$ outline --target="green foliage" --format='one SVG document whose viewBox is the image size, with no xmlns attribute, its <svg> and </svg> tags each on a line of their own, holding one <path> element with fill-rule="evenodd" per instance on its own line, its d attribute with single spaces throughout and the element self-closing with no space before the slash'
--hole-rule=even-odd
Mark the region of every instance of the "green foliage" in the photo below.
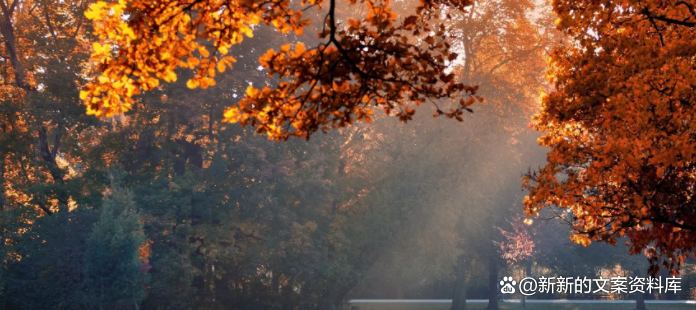
<svg viewBox="0 0 696 310">
<path fill-rule="evenodd" d="M 43 217 L 36 220 L 32 226 L 31 231 L 16 237 L 14 246 L 5 248 L 11 256 L 19 259 L 8 259 L 6 267 L 3 273 L 4 290 L 0 302 L 0 308 L 9 309 L 85 309 L 88 304 L 88 297 L 85 293 L 84 269 L 85 263 L 84 256 L 86 240 L 89 235 L 96 217 L 95 212 L 88 210 L 80 210 L 71 212 L 59 212 L 49 217 Z"/>
<path fill-rule="evenodd" d="M 100 211 L 99 221 L 94 224 L 93 230 L 86 242 L 86 249 L 84 253 L 86 289 L 89 296 L 89 303 L 92 307 L 102 309 L 130 309 L 134 305 L 139 305 L 145 294 L 145 286 L 147 282 L 146 263 L 141 256 L 141 249 L 146 243 L 140 215 L 134 202 L 131 193 L 116 186 L 111 188 L 112 192 L 107 195 Z"/>
</svg>

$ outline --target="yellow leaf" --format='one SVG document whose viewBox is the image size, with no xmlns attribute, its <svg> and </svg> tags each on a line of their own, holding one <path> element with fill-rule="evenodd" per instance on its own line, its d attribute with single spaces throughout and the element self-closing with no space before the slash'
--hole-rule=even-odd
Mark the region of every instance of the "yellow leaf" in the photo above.
<svg viewBox="0 0 696 310">
<path fill-rule="evenodd" d="M 134 32 L 130 27 L 126 27 L 122 32 L 125 36 L 128 36 L 131 40 L 135 40 L 137 37 Z"/>
<path fill-rule="evenodd" d="M 96 54 L 97 53 L 102 53 L 103 48 L 102 45 L 96 42 L 92 44 L 92 46 Z"/>
<path fill-rule="evenodd" d="M 240 30 L 243 34 L 250 38 L 253 37 L 253 30 L 251 28 L 247 27 L 242 27 Z"/>
<path fill-rule="evenodd" d="M 96 19 L 99 14 L 100 13 L 94 10 L 90 7 L 84 14 L 86 18 L 91 20 Z"/>
<path fill-rule="evenodd" d="M 224 121 L 227 122 L 232 123 L 236 123 L 239 119 L 239 108 L 237 107 L 231 107 L 225 111 L 224 114 Z"/>
<path fill-rule="evenodd" d="M 190 68 L 197 66 L 200 63 L 198 58 L 193 57 L 189 57 L 187 60 L 187 64 L 188 64 Z"/>
<path fill-rule="evenodd" d="M 226 69 L 226 67 L 223 62 L 218 62 L 217 64 L 217 68 L 220 73 L 223 73 Z"/>
<path fill-rule="evenodd" d="M 251 86 L 248 86 L 246 90 L 246 92 L 247 96 L 252 97 L 259 92 L 258 91 L 258 90 Z"/>
<path fill-rule="evenodd" d="M 177 75 L 172 71 L 168 71 L 165 76 L 164 79 L 165 81 L 170 82 L 175 82 L 177 79 Z"/>
<path fill-rule="evenodd" d="M 227 56 L 223 58 L 222 61 L 224 61 L 227 65 L 231 66 L 232 63 L 236 63 L 236 59 L 234 57 L 230 56 Z"/>
<path fill-rule="evenodd" d="M 89 19 L 97 19 L 102 11 L 102 8 L 106 7 L 107 3 L 103 1 L 98 1 L 98 2 L 91 4 L 89 8 L 85 13 L 85 17 Z"/>
<path fill-rule="evenodd" d="M 297 55 L 300 55 L 304 53 L 306 49 L 305 45 L 302 43 L 297 43 L 295 47 L 295 51 Z"/>
<path fill-rule="evenodd" d="M 196 80 L 194 79 L 192 79 L 186 82 L 188 83 L 186 84 L 188 88 L 193 89 L 199 86 L 199 82 Z"/>
<path fill-rule="evenodd" d="M 209 52 L 205 47 L 201 46 L 200 48 L 199 46 L 199 52 L 201 55 L 201 56 L 206 58 L 209 57 Z"/>
</svg>

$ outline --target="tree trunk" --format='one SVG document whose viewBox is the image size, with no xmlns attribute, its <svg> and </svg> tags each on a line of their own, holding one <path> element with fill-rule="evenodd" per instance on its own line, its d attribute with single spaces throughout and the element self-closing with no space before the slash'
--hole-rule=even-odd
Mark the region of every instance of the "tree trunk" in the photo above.
<svg viewBox="0 0 696 310">
<path fill-rule="evenodd" d="M 525 265 L 525 277 L 531 277 L 532 274 L 531 271 L 532 262 L 526 262 Z M 521 294 L 521 304 L 522 308 L 525 308 L 526 306 L 526 295 Z"/>
<path fill-rule="evenodd" d="M 275 270 L 272 275 L 271 288 L 273 295 L 274 296 L 276 296 L 278 294 L 280 285 L 279 272 L 275 272 Z"/>
<path fill-rule="evenodd" d="M 15 84 L 19 87 L 29 92 L 30 88 L 24 82 L 24 71 L 22 65 L 19 60 L 22 57 L 17 53 L 14 30 L 14 25 L 12 19 L 14 11 L 19 1 L 12 1 L 10 7 L 6 6 L 11 2 L 0 1 L 0 7 L 2 11 L 2 20 L 0 20 L 0 32 L 2 33 L 5 45 L 5 49 L 8 54 L 12 66 L 14 70 Z"/>
<path fill-rule="evenodd" d="M 45 126 L 41 125 L 38 131 L 38 147 L 39 155 L 47 165 L 49 173 L 54 181 L 54 184 L 61 185 L 60 190 L 56 191 L 56 197 L 58 200 L 58 204 L 59 210 L 68 211 L 68 194 L 62 186 L 65 184 L 64 180 L 65 172 L 58 166 L 56 158 L 61 144 L 61 137 L 62 137 L 60 125 L 55 128 L 55 140 L 52 146 L 49 145 L 48 136 L 48 131 Z M 51 212 L 47 211 L 50 216 Z"/>
<path fill-rule="evenodd" d="M 467 293 L 466 290 L 466 274 L 460 272 L 456 279 L 452 300 L 452 304 L 450 310 L 462 310 L 467 309 L 466 304 Z"/>
<path fill-rule="evenodd" d="M 281 297 L 282 309 L 285 310 L 295 309 L 295 304 L 293 296 L 294 277 L 291 277 L 283 287 L 282 286 L 281 293 Z"/>
<path fill-rule="evenodd" d="M 186 172 L 186 168 L 187 164 L 201 168 L 203 163 L 202 151 L 202 147 L 200 145 L 193 142 L 189 142 L 183 139 L 175 141 L 183 147 L 183 152 L 178 152 L 179 156 L 175 158 L 174 166 L 174 170 L 177 175 L 182 175 Z"/>
<path fill-rule="evenodd" d="M 1 152 L 0 155 L 0 220 L 4 221 L 4 216 L 3 211 L 4 213 L 6 203 L 5 190 L 6 190 L 5 183 L 4 175 L 5 171 L 5 156 L 4 152 Z M 1 228 L 2 230 L 5 226 L 3 225 L 1 226 L 0 227 L 0 236 L 2 233 Z M 2 240 L 0 244 L 4 244 L 4 240 Z"/>
<path fill-rule="evenodd" d="M 498 304 L 498 294 L 500 293 L 498 289 L 498 259 L 496 255 L 497 254 L 494 250 L 490 255 L 490 258 L 488 263 L 489 271 L 489 303 L 487 309 L 491 310 L 495 310 L 499 309 Z"/>
<path fill-rule="evenodd" d="M 136 300 L 133 292 L 132 291 L 133 303 L 134 301 L 135 310 L 139 310 L 138 302 Z"/>
<path fill-rule="evenodd" d="M 636 292 L 636 309 L 639 310 L 646 310 L 644 298 L 644 293 L 638 292 Z M 636 277 L 641 274 L 640 269 L 638 268 L 636 268 L 634 273 L 634 277 Z"/>
<path fill-rule="evenodd" d="M 404 298 L 403 285 L 400 274 L 397 274 L 396 277 L 396 283 L 395 290 L 396 290 L 395 294 L 395 298 L 398 299 L 402 299 Z"/>
</svg>

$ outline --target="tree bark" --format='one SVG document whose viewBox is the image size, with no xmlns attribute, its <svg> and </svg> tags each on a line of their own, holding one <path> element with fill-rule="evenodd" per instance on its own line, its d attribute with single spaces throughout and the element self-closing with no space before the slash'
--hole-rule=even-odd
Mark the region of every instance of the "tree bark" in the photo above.
<svg viewBox="0 0 696 310">
<path fill-rule="evenodd" d="M 187 171 L 186 167 L 187 163 L 202 169 L 203 158 L 202 155 L 202 148 L 200 145 L 193 142 L 189 142 L 183 139 L 181 139 L 176 142 L 181 145 L 184 149 L 175 160 L 174 166 L 174 170 L 177 175 L 182 175 Z"/>
<path fill-rule="evenodd" d="M 466 302 L 467 295 L 466 288 L 466 274 L 460 272 L 456 278 L 452 300 L 452 304 L 450 310 L 462 310 L 467 309 Z"/>
<path fill-rule="evenodd" d="M 495 251 L 491 252 L 488 264 L 489 270 L 489 303 L 487 309 L 491 310 L 495 310 L 499 309 L 498 304 L 498 293 L 499 295 L 498 286 L 498 259 Z"/>
<path fill-rule="evenodd" d="M 4 152 L 0 152 L 0 214 L 4 211 L 6 203 L 5 192 L 5 181 L 4 177 L 5 169 L 5 156 Z"/>
<path fill-rule="evenodd" d="M 19 1 L 16 0 L 8 7 L 5 1 L 0 1 L 0 8 L 2 11 L 2 20 L 0 20 L 0 32 L 2 33 L 5 45 L 5 49 L 9 55 L 10 62 L 14 70 L 15 84 L 19 87 L 25 90 L 30 90 L 28 86 L 24 82 L 24 70 L 19 60 L 20 58 L 17 52 L 14 31 L 14 25 L 12 19 L 14 11 Z"/>
<path fill-rule="evenodd" d="M 636 310 L 645 310 L 646 308 L 645 306 L 644 293 L 638 292 L 636 292 Z M 640 269 L 638 268 L 636 268 L 634 272 L 634 277 L 636 277 L 641 274 Z"/>
<path fill-rule="evenodd" d="M 287 280 L 285 285 L 281 288 L 281 297 L 282 309 L 285 310 L 290 310 L 295 309 L 296 305 L 295 306 L 295 301 L 292 295 L 293 295 L 293 288 L 295 281 L 294 282 L 294 277 L 295 276 L 291 277 Z"/>
<path fill-rule="evenodd" d="M 39 155 L 47 165 L 50 174 L 55 184 L 64 185 L 64 171 L 57 165 L 56 157 L 61 144 L 61 125 L 57 126 L 56 129 L 55 140 L 52 146 L 49 145 L 47 129 L 45 126 L 41 125 L 38 131 L 38 149 Z M 60 210 L 68 210 L 68 196 L 64 189 L 57 192 L 58 206 Z M 49 209 L 41 204 L 38 205 L 49 215 L 53 214 Z"/>
<path fill-rule="evenodd" d="M 279 272 L 274 271 L 272 275 L 271 288 L 272 291 L 274 296 L 278 294 L 279 290 L 280 284 Z"/>
<path fill-rule="evenodd" d="M 0 244 L 5 244 L 4 231 L 6 227 L 5 220 L 5 214 L 4 214 L 6 203 L 5 188 L 5 181 L 4 177 L 5 169 L 5 153 L 0 151 Z"/>
<path fill-rule="evenodd" d="M 525 277 L 531 277 L 532 273 L 531 270 L 532 262 L 526 262 L 525 265 Z M 526 306 L 526 296 L 522 294 L 521 295 L 521 304 L 522 308 L 525 308 Z"/>
<path fill-rule="evenodd" d="M 48 164 L 48 168 L 54 182 L 58 184 L 64 184 L 64 173 L 58 166 L 56 159 L 57 153 L 60 147 L 61 139 L 61 128 L 56 128 L 56 132 L 55 139 L 53 146 L 49 148 L 49 143 L 48 139 L 47 128 L 43 126 L 39 130 L 39 150 L 41 158 Z"/>
</svg>

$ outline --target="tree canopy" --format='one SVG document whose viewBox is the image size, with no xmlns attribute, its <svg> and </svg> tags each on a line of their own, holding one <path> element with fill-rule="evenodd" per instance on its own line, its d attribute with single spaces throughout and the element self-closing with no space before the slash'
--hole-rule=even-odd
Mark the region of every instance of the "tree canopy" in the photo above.
<svg viewBox="0 0 696 310">
<path fill-rule="evenodd" d="M 323 40 L 316 47 L 307 47 L 303 42 L 282 44 L 279 51 L 270 49 L 259 58 L 261 65 L 280 81 L 276 86 L 259 89 L 253 86 L 246 87 L 244 99 L 224 111 L 224 121 L 251 125 L 275 140 L 286 139 L 290 136 L 308 137 L 314 132 L 347 125 L 356 120 L 371 121 L 372 106 L 383 108 L 388 115 L 393 111 L 404 122 L 410 120 L 415 112 L 407 103 L 418 104 L 443 98 L 459 99 L 459 104 L 450 109 L 437 108 L 437 114 L 460 119 L 463 112 L 479 98 L 475 96 L 476 88 L 457 82 L 447 66 L 459 56 L 451 51 L 444 25 L 438 20 L 442 17 L 450 18 L 451 14 L 442 9 L 458 11 L 471 4 L 468 0 L 449 1 L 422 0 L 414 10 L 414 15 L 400 16 L 392 11 L 392 3 L 388 0 L 347 1 L 349 6 L 364 6 L 369 10 L 365 16 L 354 16 L 341 23 L 337 18 L 337 1 L 310 0 L 292 4 L 290 0 L 233 2 L 216 0 L 158 1 L 121 1 L 109 3 L 100 1 L 91 5 L 85 15 L 93 21 L 99 41 L 94 43 L 92 57 L 102 75 L 87 84 L 80 94 L 88 108 L 86 113 L 98 116 L 111 116 L 131 109 L 135 103 L 133 96 L 157 87 L 161 80 L 168 82 L 177 81 L 177 68 L 188 68 L 194 72 L 185 84 L 190 88 L 215 86 L 216 72 L 223 72 L 237 60 L 227 53 L 254 32 L 253 28 L 263 24 L 284 34 L 291 33 L 301 35 L 310 21 L 302 13 L 313 7 L 328 6 L 318 37 Z"/>
<path fill-rule="evenodd" d="M 652 270 L 656 271 L 660 262 L 669 269 L 676 271 L 685 258 L 696 252 L 696 207 L 693 199 L 696 150 L 694 135 L 694 88 L 696 84 L 693 62 L 696 51 L 696 14 L 694 1 L 554 1 L 554 10 L 558 16 L 557 25 L 572 41 L 552 53 L 549 74 L 556 89 L 543 97 L 542 111 L 535 119 L 535 127 L 544 133 L 539 143 L 550 148 L 547 165 L 524 178 L 530 192 L 524 206 L 530 215 L 545 207 L 558 206 L 566 211 L 561 215 L 574 226 L 573 240 L 586 245 L 592 240 L 601 240 L 613 244 L 622 236 L 629 237 L 632 254 L 647 251 L 652 263 Z"/>
</svg>

